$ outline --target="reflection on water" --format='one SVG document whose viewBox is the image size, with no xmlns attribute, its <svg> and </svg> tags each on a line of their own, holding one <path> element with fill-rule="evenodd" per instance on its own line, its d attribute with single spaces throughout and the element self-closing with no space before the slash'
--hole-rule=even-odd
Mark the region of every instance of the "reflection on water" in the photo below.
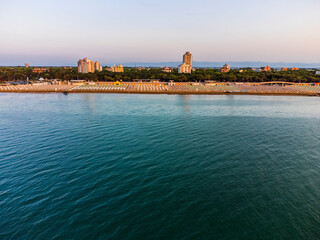
<svg viewBox="0 0 320 240">
<path fill-rule="evenodd" d="M 184 110 L 186 113 L 190 112 L 190 105 L 189 103 L 190 99 L 190 95 L 180 95 L 179 97 L 181 101 L 181 105 L 182 105 Z"/>
</svg>

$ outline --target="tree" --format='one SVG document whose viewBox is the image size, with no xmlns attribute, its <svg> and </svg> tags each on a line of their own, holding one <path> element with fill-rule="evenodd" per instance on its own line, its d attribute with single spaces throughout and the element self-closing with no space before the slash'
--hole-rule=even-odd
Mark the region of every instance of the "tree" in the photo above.
<svg viewBox="0 0 320 240">
<path fill-rule="evenodd" d="M 183 74 L 184 75 L 180 75 L 177 80 L 181 82 L 183 82 L 187 81 L 187 77 Z"/>
</svg>

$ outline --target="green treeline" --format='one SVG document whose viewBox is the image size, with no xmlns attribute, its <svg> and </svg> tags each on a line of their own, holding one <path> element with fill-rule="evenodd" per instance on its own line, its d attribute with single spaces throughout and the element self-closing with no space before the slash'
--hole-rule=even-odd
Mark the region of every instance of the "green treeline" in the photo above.
<svg viewBox="0 0 320 240">
<path fill-rule="evenodd" d="M 191 81 L 201 81 L 212 80 L 222 82 L 254 82 L 279 81 L 309 83 L 320 82 L 320 75 L 316 75 L 315 71 L 310 71 L 303 69 L 296 71 L 292 71 L 290 70 L 282 72 L 273 69 L 271 72 L 258 72 L 254 71 L 249 68 L 240 70 L 232 70 L 227 73 L 222 73 L 217 69 L 198 69 L 191 74 L 178 74 L 178 69 L 173 69 L 172 73 L 165 73 L 159 68 L 152 68 L 143 70 L 139 70 L 134 68 L 125 68 L 124 73 L 115 73 L 104 70 L 99 72 L 83 74 L 78 72 L 76 68 L 65 69 L 61 67 L 50 67 L 50 71 L 38 74 L 33 72 L 32 68 L 18 67 L 0 67 L 0 81 L 19 81 L 28 79 L 31 80 L 36 80 L 40 78 L 49 79 L 71 80 L 82 79 L 80 80 L 101 81 L 116 81 L 120 80 L 125 81 L 131 81 L 137 79 L 158 79 L 161 81 L 167 81 L 171 80 L 184 82 Z"/>
</svg>

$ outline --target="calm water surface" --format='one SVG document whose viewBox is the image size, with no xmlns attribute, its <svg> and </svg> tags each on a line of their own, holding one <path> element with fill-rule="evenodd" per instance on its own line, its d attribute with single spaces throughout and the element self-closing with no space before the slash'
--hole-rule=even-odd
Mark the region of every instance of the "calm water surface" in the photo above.
<svg viewBox="0 0 320 240">
<path fill-rule="evenodd" d="M 60 94 L 0 94 L 0 239 L 208 239 L 320 239 L 320 98 L 256 96 L 177 96 L 153 95 L 74 94 L 66 96 Z"/>
</svg>

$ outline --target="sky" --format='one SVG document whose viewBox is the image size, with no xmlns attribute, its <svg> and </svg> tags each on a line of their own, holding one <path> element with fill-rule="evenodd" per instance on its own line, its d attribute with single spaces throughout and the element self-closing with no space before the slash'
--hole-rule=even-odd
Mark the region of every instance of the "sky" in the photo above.
<svg viewBox="0 0 320 240">
<path fill-rule="evenodd" d="M 32 65 L 76 65 L 77 60 L 84 57 L 99 61 L 103 64 L 129 62 L 168 62 L 181 61 L 183 53 L 190 50 L 195 61 L 218 62 L 243 61 L 291 62 L 320 63 L 320 0 L 314 0 L 201 0 L 85 0 L 0 0 L 0 65 L 22 65 L 29 61 Z"/>
</svg>

